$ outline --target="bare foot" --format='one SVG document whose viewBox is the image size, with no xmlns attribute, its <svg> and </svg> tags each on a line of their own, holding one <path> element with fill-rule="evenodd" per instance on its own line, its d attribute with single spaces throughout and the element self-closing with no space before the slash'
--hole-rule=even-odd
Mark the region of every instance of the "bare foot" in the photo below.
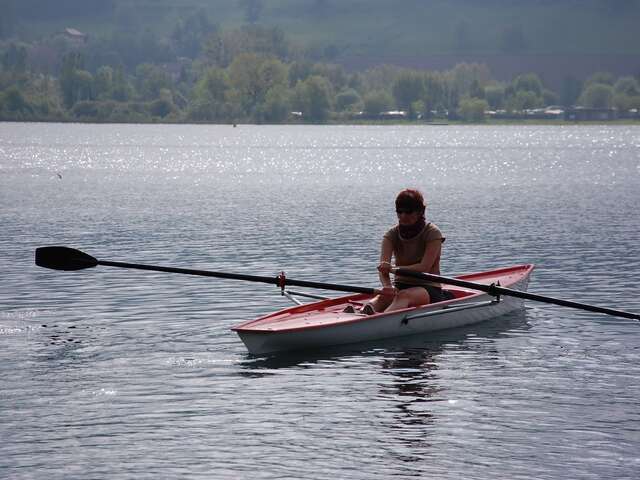
<svg viewBox="0 0 640 480">
<path fill-rule="evenodd" d="M 367 315 L 373 315 L 378 312 L 376 312 L 371 304 L 366 304 L 361 310 L 361 312 Z"/>
</svg>

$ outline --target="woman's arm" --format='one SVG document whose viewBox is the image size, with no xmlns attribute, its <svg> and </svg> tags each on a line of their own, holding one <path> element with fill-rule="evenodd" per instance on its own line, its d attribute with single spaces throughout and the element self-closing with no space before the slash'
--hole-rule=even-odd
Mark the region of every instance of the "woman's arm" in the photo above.
<svg viewBox="0 0 640 480">
<path fill-rule="evenodd" d="M 383 287 L 391 287 L 392 285 L 389 274 L 391 269 L 391 260 L 393 253 L 393 248 L 392 243 L 389 239 L 385 237 L 382 242 L 380 256 L 380 262 L 377 268 L 379 273 L 380 280 Z"/>
<path fill-rule="evenodd" d="M 406 266 L 402 266 L 402 268 L 415 271 L 422 272 L 429 272 L 433 266 L 436 260 L 441 253 L 442 243 L 442 239 L 435 239 L 427 243 L 425 249 L 421 262 L 414 264 Z"/>
</svg>

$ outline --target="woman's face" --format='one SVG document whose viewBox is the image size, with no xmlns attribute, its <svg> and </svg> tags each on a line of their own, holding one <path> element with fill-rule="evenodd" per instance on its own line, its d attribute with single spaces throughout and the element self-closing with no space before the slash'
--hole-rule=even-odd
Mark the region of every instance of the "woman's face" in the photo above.
<svg viewBox="0 0 640 480">
<path fill-rule="evenodd" d="M 400 225 L 405 225 L 407 226 L 415 224 L 420 218 L 420 213 L 416 210 L 412 210 L 400 208 L 397 208 L 396 211 L 398 217 L 398 221 Z"/>
</svg>

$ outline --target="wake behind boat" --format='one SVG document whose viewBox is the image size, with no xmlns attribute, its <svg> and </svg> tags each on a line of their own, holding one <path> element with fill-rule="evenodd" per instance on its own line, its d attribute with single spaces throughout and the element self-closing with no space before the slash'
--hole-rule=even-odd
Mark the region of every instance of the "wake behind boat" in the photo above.
<svg viewBox="0 0 640 480">
<path fill-rule="evenodd" d="M 361 305 L 374 296 L 370 294 L 350 295 L 292 307 L 239 325 L 231 329 L 238 334 L 250 353 L 260 355 L 295 350 L 307 349 L 412 335 L 478 323 L 523 308 L 524 300 L 520 298 L 499 296 L 460 286 L 449 286 L 449 290 L 454 297 L 450 300 L 389 312 L 383 312 L 372 315 L 343 312 L 347 305 Z M 526 291 L 533 266 L 528 264 L 454 277 L 459 280 L 488 286 L 493 285 Z"/>
</svg>

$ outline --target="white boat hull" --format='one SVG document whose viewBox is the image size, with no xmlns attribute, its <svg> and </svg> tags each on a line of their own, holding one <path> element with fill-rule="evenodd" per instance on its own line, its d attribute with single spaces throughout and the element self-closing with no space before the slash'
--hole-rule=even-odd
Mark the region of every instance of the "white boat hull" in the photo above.
<svg viewBox="0 0 640 480">
<path fill-rule="evenodd" d="M 413 335 L 476 324 L 523 308 L 524 300 L 513 297 L 502 296 L 498 299 L 480 292 L 447 304 L 438 303 L 381 315 L 372 316 L 364 321 L 329 324 L 320 328 L 310 328 L 287 331 L 255 331 L 239 328 L 234 328 L 251 354 L 262 355 L 285 351 L 317 348 Z M 526 291 L 528 284 L 528 275 L 517 282 L 509 285 L 509 288 Z"/>
</svg>

